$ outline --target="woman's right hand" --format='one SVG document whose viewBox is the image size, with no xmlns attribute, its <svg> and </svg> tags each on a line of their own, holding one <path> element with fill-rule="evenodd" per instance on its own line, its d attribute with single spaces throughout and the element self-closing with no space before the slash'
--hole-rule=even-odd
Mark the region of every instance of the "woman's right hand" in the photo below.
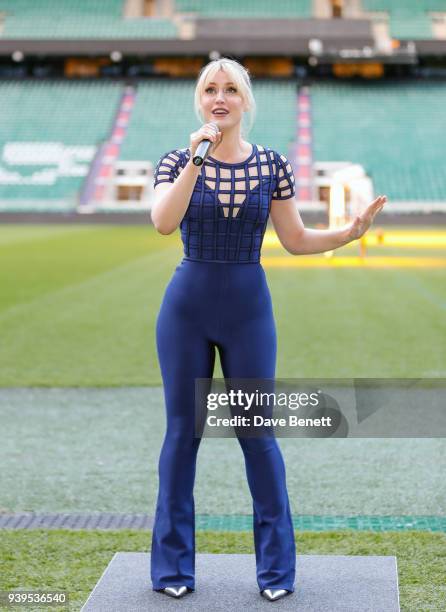
<svg viewBox="0 0 446 612">
<path fill-rule="evenodd" d="M 222 133 L 219 129 L 217 123 L 210 122 L 200 127 L 197 131 L 190 134 L 190 143 L 191 159 L 192 159 L 200 142 L 206 139 L 210 140 L 213 143 L 210 150 L 214 151 L 222 139 Z"/>
</svg>

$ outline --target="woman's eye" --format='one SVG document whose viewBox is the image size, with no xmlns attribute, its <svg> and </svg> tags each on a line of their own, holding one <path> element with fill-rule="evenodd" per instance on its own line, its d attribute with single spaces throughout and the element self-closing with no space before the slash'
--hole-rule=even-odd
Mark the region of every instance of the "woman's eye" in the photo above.
<svg viewBox="0 0 446 612">
<path fill-rule="evenodd" d="M 213 87 L 209 87 L 205 89 L 205 92 L 208 93 L 215 91 L 215 88 Z M 237 92 L 237 89 L 233 87 L 229 87 L 227 91 L 232 90 L 232 92 Z"/>
</svg>

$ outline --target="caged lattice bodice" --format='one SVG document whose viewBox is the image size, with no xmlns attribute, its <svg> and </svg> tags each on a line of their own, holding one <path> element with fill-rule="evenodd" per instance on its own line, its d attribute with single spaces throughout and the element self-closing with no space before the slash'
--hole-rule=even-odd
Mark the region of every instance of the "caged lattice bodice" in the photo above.
<svg viewBox="0 0 446 612">
<path fill-rule="evenodd" d="M 196 182 L 187 210 L 180 224 L 185 259 L 224 262 L 259 262 L 262 243 L 266 228 L 272 200 L 283 200 L 293 197 L 295 192 L 295 180 L 291 165 L 286 157 L 269 148 L 254 144 L 251 154 L 244 162 L 232 164 L 224 163 L 210 156 L 206 158 Z M 190 149 L 173 149 L 163 155 L 157 164 L 154 175 L 154 186 L 162 182 L 174 182 L 190 159 Z"/>
</svg>

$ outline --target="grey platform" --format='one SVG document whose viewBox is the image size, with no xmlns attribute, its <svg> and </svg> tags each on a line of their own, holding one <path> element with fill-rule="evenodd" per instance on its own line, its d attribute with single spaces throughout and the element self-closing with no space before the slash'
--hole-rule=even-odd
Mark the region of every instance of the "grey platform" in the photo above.
<svg viewBox="0 0 446 612">
<path fill-rule="evenodd" d="M 150 579 L 150 554 L 120 552 L 115 554 L 80 612 L 141 612 L 169 610 L 227 612 L 228 608 L 235 610 L 266 610 L 272 607 L 298 612 L 400 612 L 396 556 L 339 556 L 297 555 L 295 592 L 275 602 L 268 601 L 261 596 L 256 581 L 254 554 L 196 554 L 196 574 L 195 591 L 179 599 L 172 598 L 160 592 L 153 591 Z"/>
</svg>

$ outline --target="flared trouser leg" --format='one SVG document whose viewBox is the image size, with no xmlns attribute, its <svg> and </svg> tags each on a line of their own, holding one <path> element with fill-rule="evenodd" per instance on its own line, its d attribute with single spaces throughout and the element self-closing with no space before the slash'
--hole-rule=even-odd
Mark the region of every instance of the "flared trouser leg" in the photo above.
<svg viewBox="0 0 446 612">
<path fill-rule="evenodd" d="M 247 479 L 253 502 L 253 526 L 257 573 L 257 582 L 260 590 L 269 589 L 284 589 L 294 592 L 296 551 L 292 518 L 286 482 L 286 470 L 282 454 L 276 438 L 272 436 L 255 438 L 237 437 L 244 454 Z M 222 367 L 225 378 L 273 379 L 275 375 L 275 350 L 276 342 L 274 321 L 270 310 L 266 307 L 264 315 L 234 330 L 221 350 Z"/>
<path fill-rule="evenodd" d="M 211 378 L 213 370 L 215 350 L 206 340 L 197 336 L 196 330 L 192 330 L 189 338 L 188 325 L 178 325 L 174 317 L 169 317 L 169 307 L 160 312 L 157 329 L 157 343 L 163 379 L 167 418 L 166 431 L 160 454 L 158 467 L 159 487 L 152 537 L 151 560 L 151 578 L 154 591 L 165 587 L 184 585 L 193 590 L 195 586 L 195 512 L 193 491 L 195 478 L 197 454 L 201 438 L 194 438 L 194 404 L 195 378 Z"/>
<path fill-rule="evenodd" d="M 195 589 L 195 512 L 193 491 L 200 438 L 195 438 L 195 379 L 213 377 L 216 346 L 219 350 L 224 378 L 275 378 L 276 334 L 270 297 L 263 270 L 260 265 L 205 264 L 182 261 L 167 290 L 157 321 L 157 347 L 164 387 L 167 420 L 165 434 L 158 465 L 159 487 L 152 538 L 151 561 L 151 579 L 155 591 L 168 586 L 186 585 L 190 589 Z M 253 502 L 253 524 L 258 586 L 262 590 L 268 588 L 283 588 L 293 592 L 295 572 L 295 541 L 286 483 L 285 464 L 275 437 L 242 438 L 238 440 L 244 454 L 247 479 Z"/>
</svg>

